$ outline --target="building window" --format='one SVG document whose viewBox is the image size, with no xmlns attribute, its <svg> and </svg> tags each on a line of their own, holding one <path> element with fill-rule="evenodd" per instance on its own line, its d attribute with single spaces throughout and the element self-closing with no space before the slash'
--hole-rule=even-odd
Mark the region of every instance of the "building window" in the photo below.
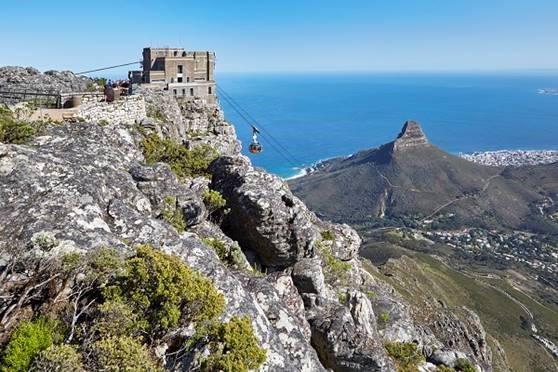
<svg viewBox="0 0 558 372">
<path fill-rule="evenodd" d="M 171 77 L 170 80 L 171 83 L 174 83 L 174 77 Z"/>
<path fill-rule="evenodd" d="M 174 51 L 174 56 L 177 56 L 178 52 L 176 51 Z"/>
<path fill-rule="evenodd" d="M 189 84 L 190 80 L 190 77 L 185 78 L 188 80 L 186 80 Z"/>
<path fill-rule="evenodd" d="M 192 88 L 190 88 L 190 96 L 194 96 L 194 89 Z"/>
<path fill-rule="evenodd" d="M 212 87 L 208 87 L 208 94 L 211 95 L 212 93 Z"/>
<path fill-rule="evenodd" d="M 182 95 L 185 96 L 186 94 L 186 89 L 182 89 Z"/>
<path fill-rule="evenodd" d="M 178 77 L 177 80 L 178 83 L 182 83 L 183 82 L 183 78 L 182 77 Z"/>
<path fill-rule="evenodd" d="M 177 94 L 177 89 L 173 89 L 173 92 L 176 97 Z"/>
<path fill-rule="evenodd" d="M 178 69 L 178 73 L 181 74 L 183 73 L 183 67 L 182 65 L 178 65 L 177 67 Z"/>
</svg>

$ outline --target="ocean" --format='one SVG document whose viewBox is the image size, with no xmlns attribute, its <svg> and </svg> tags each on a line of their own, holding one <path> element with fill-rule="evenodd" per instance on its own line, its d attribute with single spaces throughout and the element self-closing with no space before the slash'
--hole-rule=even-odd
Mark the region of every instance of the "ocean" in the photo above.
<svg viewBox="0 0 558 372">
<path fill-rule="evenodd" d="M 274 74 L 218 74 L 217 79 L 218 85 L 257 121 L 262 130 L 263 152 L 257 155 L 248 154 L 247 148 L 251 138 L 251 128 L 222 96 L 220 100 L 228 120 L 233 123 L 243 144 L 243 152 L 250 156 L 254 164 L 287 179 L 299 175 L 308 167 L 323 159 L 347 155 L 391 141 L 395 138 L 406 120 L 411 119 L 419 122 L 430 141 L 445 150 L 454 154 L 505 149 L 558 150 L 558 96 L 540 94 L 539 89 L 558 87 L 558 73 L 528 73 L 460 74 L 426 73 Z"/>
</svg>

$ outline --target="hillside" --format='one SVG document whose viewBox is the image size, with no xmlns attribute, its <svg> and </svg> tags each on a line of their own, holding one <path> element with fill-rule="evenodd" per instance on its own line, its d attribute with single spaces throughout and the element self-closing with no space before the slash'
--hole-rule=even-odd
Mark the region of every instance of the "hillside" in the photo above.
<svg viewBox="0 0 558 372">
<path fill-rule="evenodd" d="M 424 220 L 430 220 L 451 213 L 450 223 L 456 226 L 478 226 L 490 228 L 500 227 L 527 229 L 540 232 L 558 233 L 558 225 L 548 216 L 541 216 L 538 204 L 546 202 L 548 196 L 558 193 L 558 164 L 512 169 L 482 166 L 447 153 L 430 143 L 416 122 L 408 121 L 404 126 L 397 139 L 378 148 L 359 152 L 347 158 L 332 159 L 318 165 L 317 170 L 306 176 L 289 182 L 294 193 L 299 196 L 318 214 L 337 221 L 361 223 L 374 218 L 404 219 L 408 217 Z"/>
<path fill-rule="evenodd" d="M 442 337 L 412 317 L 412 304 L 404 300 L 388 282 L 370 274 L 359 257 L 362 240 L 353 228 L 320 219 L 295 197 L 282 179 L 252 166 L 249 158 L 242 156 L 233 125 L 226 121 L 220 106 L 197 99 L 181 99 L 164 90 L 139 89 L 126 106 L 118 102 L 90 101 L 81 105 L 75 113 L 86 112 L 92 115 L 56 122 L 45 117 L 37 122 L 30 117 L 37 109 L 32 101 L 0 106 L 0 366 L 1 370 L 34 371 L 68 370 L 231 371 L 332 371 L 456 370 L 492 370 L 492 360 L 482 323 L 467 311 L 448 318 L 432 313 L 437 325 L 458 330 Z M 54 73 L 43 75 L 31 69 L 5 68 L 3 74 L 15 73 L 17 84 L 49 84 Z M 70 86 L 81 79 L 70 73 L 63 73 Z"/>
</svg>

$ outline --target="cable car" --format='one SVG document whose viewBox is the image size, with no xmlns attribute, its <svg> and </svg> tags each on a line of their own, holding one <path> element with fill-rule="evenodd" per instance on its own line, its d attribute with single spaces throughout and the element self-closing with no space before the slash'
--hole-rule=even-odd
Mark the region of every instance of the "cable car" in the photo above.
<svg viewBox="0 0 558 372">
<path fill-rule="evenodd" d="M 255 154 L 261 153 L 262 151 L 262 147 L 260 143 L 258 142 L 257 135 L 260 133 L 258 129 L 253 125 L 252 126 L 253 133 L 252 136 L 252 143 L 250 143 L 249 148 L 249 152 Z"/>
</svg>

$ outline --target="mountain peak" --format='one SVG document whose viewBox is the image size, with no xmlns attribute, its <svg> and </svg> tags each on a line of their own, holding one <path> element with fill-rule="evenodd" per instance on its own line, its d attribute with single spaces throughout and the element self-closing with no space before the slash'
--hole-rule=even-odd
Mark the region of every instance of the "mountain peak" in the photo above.
<svg viewBox="0 0 558 372">
<path fill-rule="evenodd" d="M 423 132 L 419 123 L 413 120 L 409 120 L 405 122 L 405 123 L 395 142 L 396 147 L 401 148 L 419 146 L 428 144 L 428 140 Z"/>
</svg>

